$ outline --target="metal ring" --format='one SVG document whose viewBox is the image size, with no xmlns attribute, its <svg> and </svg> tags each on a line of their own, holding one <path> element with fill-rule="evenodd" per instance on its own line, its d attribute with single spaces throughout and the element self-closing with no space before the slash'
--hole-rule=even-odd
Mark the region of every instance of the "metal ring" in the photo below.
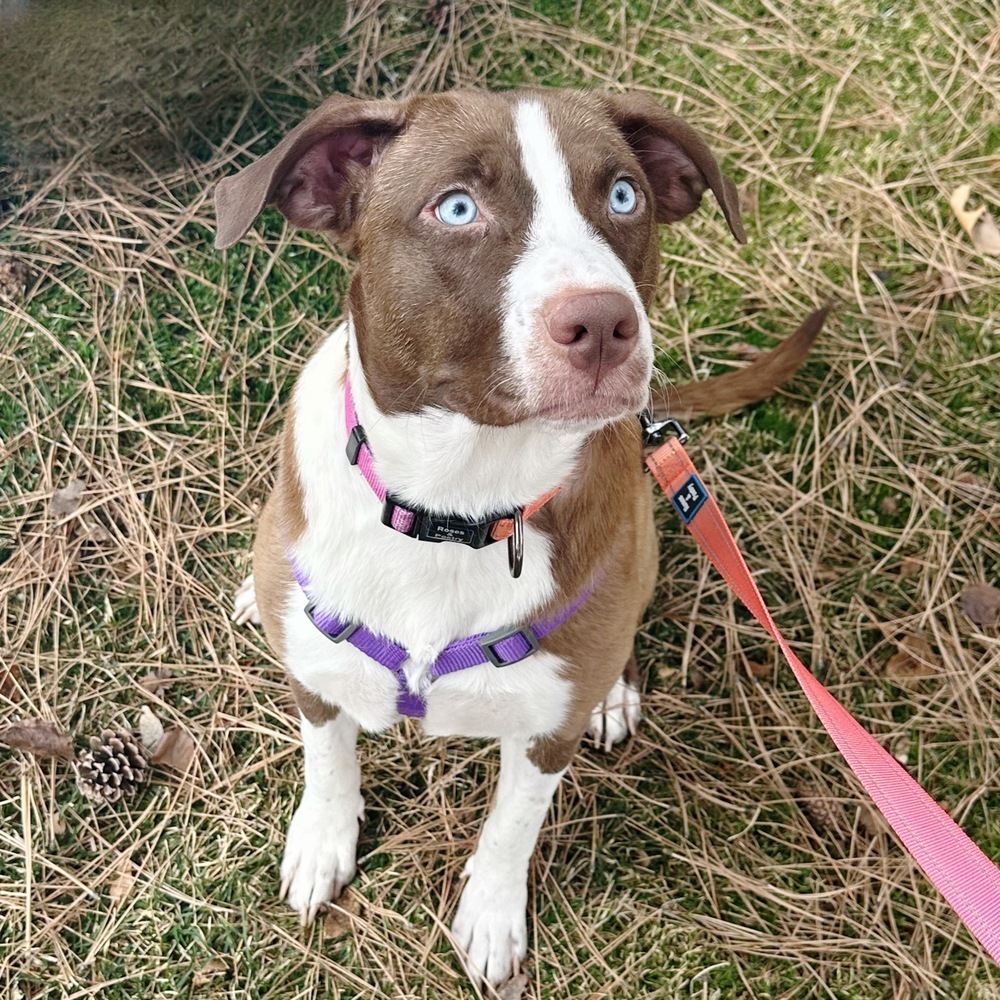
<svg viewBox="0 0 1000 1000">
<path fill-rule="evenodd" d="M 513 522 L 513 529 L 511 534 L 508 538 L 508 562 L 511 575 L 515 579 L 520 576 L 523 563 L 523 515 L 520 508 L 514 511 Z"/>
</svg>

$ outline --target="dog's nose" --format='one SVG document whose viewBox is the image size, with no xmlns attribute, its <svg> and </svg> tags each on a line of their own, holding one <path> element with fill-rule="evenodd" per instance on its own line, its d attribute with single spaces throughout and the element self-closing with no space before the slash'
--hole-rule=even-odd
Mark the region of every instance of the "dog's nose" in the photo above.
<svg viewBox="0 0 1000 1000">
<path fill-rule="evenodd" d="M 555 343 L 567 348 L 567 359 L 577 368 L 594 371 L 601 374 L 619 365 L 628 357 L 636 343 L 639 326 L 636 310 L 632 302 L 625 294 L 615 291 L 574 292 L 551 302 L 541 313 L 549 336 Z"/>
</svg>

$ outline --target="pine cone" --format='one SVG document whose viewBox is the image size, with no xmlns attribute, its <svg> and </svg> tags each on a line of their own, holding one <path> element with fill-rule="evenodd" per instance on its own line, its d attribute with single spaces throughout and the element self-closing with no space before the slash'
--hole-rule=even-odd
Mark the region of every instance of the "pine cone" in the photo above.
<svg viewBox="0 0 1000 1000">
<path fill-rule="evenodd" d="M 100 737 L 91 737 L 89 750 L 80 751 L 77 772 L 77 783 L 84 795 L 95 801 L 117 802 L 123 795 L 132 795 L 136 789 L 148 777 L 148 757 L 139 740 L 129 731 L 117 731 L 108 729 L 103 731 Z"/>
</svg>

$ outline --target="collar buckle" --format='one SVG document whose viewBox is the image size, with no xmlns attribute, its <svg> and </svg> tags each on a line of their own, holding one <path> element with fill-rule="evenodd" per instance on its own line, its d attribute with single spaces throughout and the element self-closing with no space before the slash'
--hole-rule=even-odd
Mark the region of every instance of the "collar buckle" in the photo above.
<svg viewBox="0 0 1000 1000">
<path fill-rule="evenodd" d="M 439 514 L 419 508 L 405 506 L 398 499 L 387 493 L 383 506 L 381 519 L 383 523 L 408 536 L 422 541 L 459 543 L 478 550 L 497 540 L 491 535 L 495 520 L 479 521 L 471 520 L 448 514 Z"/>
</svg>

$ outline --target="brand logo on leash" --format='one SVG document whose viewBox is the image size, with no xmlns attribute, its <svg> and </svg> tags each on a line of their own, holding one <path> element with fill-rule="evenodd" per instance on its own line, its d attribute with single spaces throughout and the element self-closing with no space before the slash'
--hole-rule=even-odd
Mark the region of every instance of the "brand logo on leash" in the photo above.
<svg viewBox="0 0 1000 1000">
<path fill-rule="evenodd" d="M 684 483 L 671 497 L 671 502 L 686 525 L 690 522 L 707 499 L 707 491 L 697 475 L 692 474 Z"/>
</svg>

